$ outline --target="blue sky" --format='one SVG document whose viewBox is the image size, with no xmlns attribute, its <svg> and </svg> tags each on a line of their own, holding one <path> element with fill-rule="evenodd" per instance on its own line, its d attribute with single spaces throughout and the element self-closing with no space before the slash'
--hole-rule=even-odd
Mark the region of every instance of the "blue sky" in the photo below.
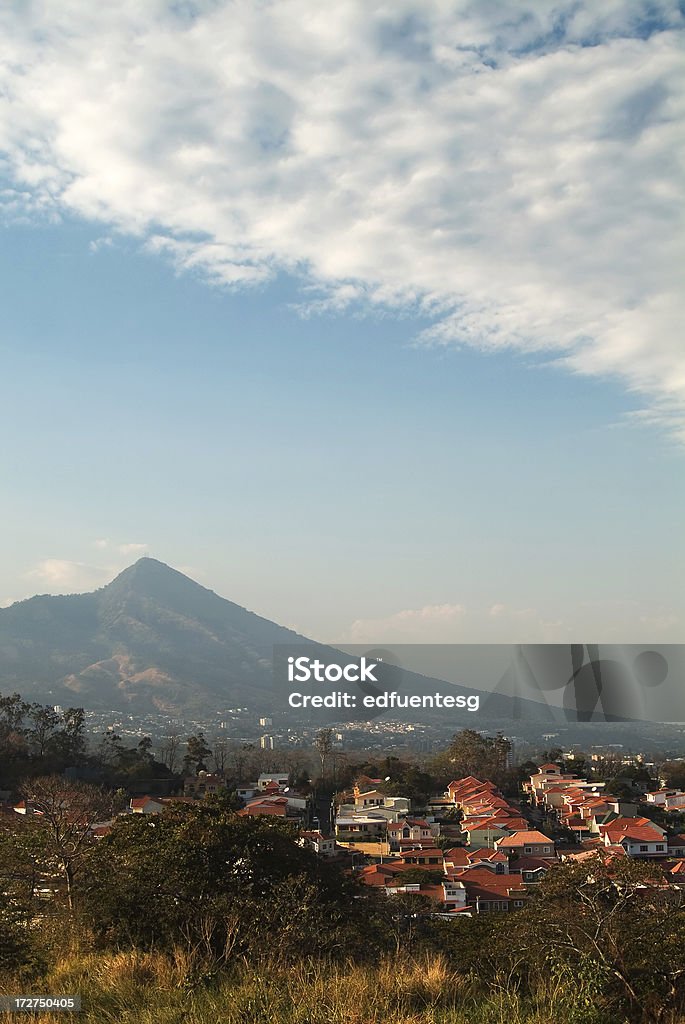
<svg viewBox="0 0 685 1024">
<path fill-rule="evenodd" d="M 0 78 L 11 101 L 0 106 L 0 151 L 4 153 L 0 251 L 4 528 L 1 538 L 2 603 L 40 592 L 66 592 L 99 586 L 142 553 L 151 553 L 243 605 L 321 639 L 357 641 L 683 641 L 683 368 L 676 269 L 683 236 L 677 221 L 675 154 L 682 145 L 682 19 L 675 4 L 643 5 L 658 14 L 647 32 L 634 4 L 569 5 L 562 29 L 553 5 L 520 5 L 521 18 L 504 17 L 502 5 L 462 4 L 455 24 L 442 4 L 399 4 L 396 24 L 385 5 L 342 3 L 331 27 L 298 0 L 279 5 L 309 20 L 301 38 L 287 29 L 273 5 L 234 5 L 230 28 L 225 4 L 197 5 L 190 29 L 164 3 L 97 13 L 75 2 L 44 5 L 33 23 L 18 15 L 7 28 L 12 44 Z M 86 68 L 81 58 L 97 33 L 99 49 Z M 215 57 L 205 44 L 216 37 L 224 44 Z"/>
</svg>

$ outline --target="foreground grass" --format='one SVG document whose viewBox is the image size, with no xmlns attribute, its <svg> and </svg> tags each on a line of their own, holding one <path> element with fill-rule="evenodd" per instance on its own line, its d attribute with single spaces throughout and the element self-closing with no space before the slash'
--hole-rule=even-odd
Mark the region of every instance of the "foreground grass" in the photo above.
<svg viewBox="0 0 685 1024">
<path fill-rule="evenodd" d="M 352 1024 L 570 1024 L 621 1024 L 629 1020 L 620 1012 L 586 999 L 573 987 L 562 990 L 542 984 L 534 997 L 522 998 L 503 981 L 486 990 L 477 978 L 466 978 L 452 972 L 440 956 L 417 960 L 389 958 L 370 966 L 331 967 L 305 963 L 294 968 L 266 967 L 256 970 L 243 963 L 229 975 L 203 976 L 203 964 L 179 950 L 174 956 L 133 951 L 108 954 L 75 952 L 62 958 L 39 982 L 0 981 L 0 993 L 81 994 L 84 1009 L 80 1014 L 48 1013 L 28 1017 L 43 1024 L 114 1024 Z M 643 1021 L 664 1024 L 685 1024 L 684 1015 L 662 1015 L 645 1008 Z M 0 1023 L 17 1024 L 18 1016 L 0 1013 Z"/>
</svg>

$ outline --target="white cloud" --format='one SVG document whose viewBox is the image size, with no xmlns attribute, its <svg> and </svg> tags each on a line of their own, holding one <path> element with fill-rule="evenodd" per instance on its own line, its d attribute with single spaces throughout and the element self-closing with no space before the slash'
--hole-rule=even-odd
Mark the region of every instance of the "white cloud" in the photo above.
<svg viewBox="0 0 685 1024">
<path fill-rule="evenodd" d="M 114 544 L 107 537 L 94 540 L 93 545 L 107 561 L 108 565 L 98 565 L 60 558 L 48 558 L 40 561 L 24 575 L 31 583 L 32 593 L 39 587 L 41 593 L 50 593 L 57 594 L 90 591 L 106 584 L 131 563 L 131 556 L 141 557 L 148 549 L 148 544 L 132 543 Z"/>
<path fill-rule="evenodd" d="M 461 604 L 430 605 L 419 609 L 406 609 L 383 618 L 356 620 L 342 639 L 347 643 L 414 643 L 418 644 L 555 642 L 568 641 L 568 628 L 560 621 L 547 621 L 533 608 L 516 609 L 498 602 L 489 608 L 467 607 Z"/>
<path fill-rule="evenodd" d="M 134 542 L 132 543 L 125 543 L 117 546 L 117 551 L 124 555 L 141 555 L 147 551 L 149 546 L 145 543 Z"/>
<path fill-rule="evenodd" d="M 461 624 L 466 613 L 465 608 L 459 604 L 426 605 L 418 609 L 405 609 L 383 618 L 371 619 L 360 619 L 353 622 L 345 641 L 351 643 L 398 642 L 415 643 L 440 642 L 449 642 L 456 639 L 461 633 Z"/>
<path fill-rule="evenodd" d="M 66 210 L 141 237 L 148 249 L 170 256 L 178 268 L 232 287 L 260 283 L 281 269 L 299 275 L 314 308 L 366 304 L 435 314 L 424 342 L 551 354 L 572 372 L 614 377 L 635 393 L 641 419 L 667 425 L 685 441 L 685 371 L 681 333 L 685 302 L 680 269 L 685 262 L 682 185 L 684 89 L 683 20 L 675 0 L 459 1 L 427 0 L 341 0 L 332 6 L 302 0 L 166 3 L 91 4 L 83 0 L 44 0 L 42 4 L 6 8 L 0 24 L 4 41 L 0 69 L 0 146 L 11 185 L 1 197 L 12 214 Z"/>
<path fill-rule="evenodd" d="M 94 547 L 102 551 L 108 550 L 125 556 L 136 555 L 143 556 L 149 549 L 148 543 L 138 542 L 114 543 L 108 538 L 96 539 L 93 543 Z"/>
<path fill-rule="evenodd" d="M 114 243 L 112 238 L 109 236 L 103 236 L 93 240 L 89 244 L 89 251 L 94 254 L 96 254 L 102 250 L 113 247 Z"/>
<path fill-rule="evenodd" d="M 54 558 L 48 558 L 40 562 L 26 574 L 31 580 L 35 580 L 41 587 L 46 588 L 41 592 L 61 593 L 92 589 L 101 586 L 111 578 L 111 571 L 105 568 L 80 562 Z"/>
<path fill-rule="evenodd" d="M 543 614 L 537 608 L 528 606 L 516 607 L 499 601 L 487 606 L 467 606 L 460 604 L 429 605 L 419 609 L 407 609 L 381 617 L 355 620 L 336 642 L 344 644 L 370 644 L 533 643 L 561 643 L 594 641 L 597 636 L 597 623 L 601 621 L 602 641 L 620 643 L 634 642 L 635 636 L 643 643 L 681 642 L 682 636 L 681 620 L 671 609 L 644 605 L 634 601 L 603 601 L 547 609 Z"/>
</svg>

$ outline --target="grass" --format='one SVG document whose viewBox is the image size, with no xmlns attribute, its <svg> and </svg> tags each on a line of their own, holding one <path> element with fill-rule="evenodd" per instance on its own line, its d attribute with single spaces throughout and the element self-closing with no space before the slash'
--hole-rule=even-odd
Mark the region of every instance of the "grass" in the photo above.
<svg viewBox="0 0 685 1024">
<path fill-rule="evenodd" d="M 479 980 L 455 974 L 440 955 L 418 960 L 388 958 L 368 966 L 329 966 L 304 962 L 291 970 L 276 966 L 256 969 L 245 963 L 212 979 L 203 976 L 203 964 L 180 949 L 172 955 L 134 951 L 103 954 L 77 950 L 63 957 L 38 983 L 0 984 L 1 991 L 82 995 L 83 1011 L 77 1015 L 47 1013 L 30 1018 L 43 1024 L 65 1024 L 70 1019 L 79 1024 L 238 1024 L 560 1024 L 622 1024 L 615 1014 L 600 1016 L 594 1008 L 564 1004 L 563 1010 L 543 985 L 536 998 L 523 999 L 503 982 L 485 991 Z M 17 1016 L 0 1013 L 1 1024 L 17 1024 Z M 676 1024 L 676 1018 L 663 1024 Z"/>
<path fill-rule="evenodd" d="M 46 1024 L 64 1024 L 71 1019 L 80 1024 L 185 1024 L 309 1024 L 541 1024 L 559 1024 L 559 1009 L 535 1005 L 537 1000 L 524 1000 L 504 986 L 483 993 L 477 981 L 453 973 L 439 955 L 411 962 L 388 957 L 375 966 L 328 967 L 305 963 L 294 969 L 242 966 L 209 982 L 194 983 L 203 972 L 194 959 L 179 949 L 174 955 L 132 951 L 103 954 L 76 952 L 62 958 L 40 983 L 30 986 L 34 992 L 82 995 L 83 1011 L 80 1015 L 44 1014 L 32 1018 Z M 605 1024 L 594 1014 L 576 1015 L 564 1014 L 566 1024 Z M 3 983 L 3 991 L 26 991 L 26 983 L 16 988 Z M 16 1017 L 0 1014 L 0 1021 L 16 1024 Z M 605 1018 L 606 1024 L 620 1024 L 615 1018 Z"/>
</svg>

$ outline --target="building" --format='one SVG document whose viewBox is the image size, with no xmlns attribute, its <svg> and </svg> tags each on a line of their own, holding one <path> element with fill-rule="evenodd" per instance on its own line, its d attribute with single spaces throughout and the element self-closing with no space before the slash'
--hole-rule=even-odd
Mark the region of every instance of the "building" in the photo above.
<svg viewBox="0 0 685 1024">
<path fill-rule="evenodd" d="M 195 776 L 187 777 L 184 781 L 184 796 L 192 797 L 198 799 L 203 799 L 208 796 L 218 794 L 221 790 L 226 788 L 225 780 L 222 775 L 212 773 L 202 770 Z"/>
<path fill-rule="evenodd" d="M 132 813 L 148 815 L 161 813 L 164 808 L 164 804 L 160 801 L 148 796 L 131 798 L 129 808 Z"/>
<path fill-rule="evenodd" d="M 668 841 L 665 829 L 645 817 L 620 817 L 608 824 L 599 826 L 600 835 L 606 847 L 621 847 L 627 856 L 638 859 L 655 858 L 663 858 L 669 855 Z"/>
<path fill-rule="evenodd" d="M 280 788 L 288 787 L 289 773 L 281 771 L 274 771 L 260 774 L 257 781 L 257 788 L 262 791 L 273 784 Z"/>
<path fill-rule="evenodd" d="M 497 850 L 504 853 L 549 858 L 556 858 L 554 841 L 537 830 L 516 831 L 513 835 L 504 837 L 495 843 Z"/>
<path fill-rule="evenodd" d="M 318 855 L 325 858 L 330 858 L 338 855 L 338 849 L 335 839 L 331 837 L 326 837 L 318 830 L 306 830 L 301 832 L 298 841 L 300 846 L 311 848 Z"/>
</svg>

